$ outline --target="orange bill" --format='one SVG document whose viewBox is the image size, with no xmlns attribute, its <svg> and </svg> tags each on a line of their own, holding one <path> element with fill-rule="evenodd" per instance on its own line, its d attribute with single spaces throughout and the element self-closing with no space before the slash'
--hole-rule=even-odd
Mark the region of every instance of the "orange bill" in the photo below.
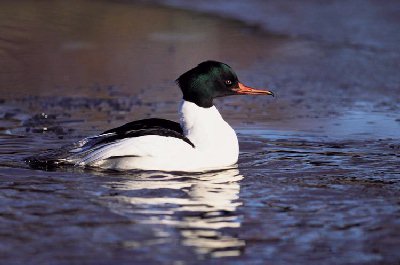
<svg viewBox="0 0 400 265">
<path fill-rule="evenodd" d="M 238 84 L 238 88 L 235 88 L 234 90 L 237 94 L 250 95 L 270 95 L 274 96 L 274 94 L 272 91 L 266 90 L 257 89 L 249 87 L 239 82 Z"/>
</svg>

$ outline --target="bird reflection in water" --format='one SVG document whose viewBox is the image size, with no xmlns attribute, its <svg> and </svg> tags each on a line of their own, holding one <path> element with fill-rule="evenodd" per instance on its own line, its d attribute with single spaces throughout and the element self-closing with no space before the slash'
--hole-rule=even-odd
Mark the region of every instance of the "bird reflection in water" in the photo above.
<svg viewBox="0 0 400 265">
<path fill-rule="evenodd" d="M 236 211 L 241 204 L 239 198 L 240 186 L 239 182 L 243 177 L 237 168 L 203 173 L 181 173 L 177 174 L 169 173 L 150 173 L 142 172 L 133 178 L 107 184 L 118 194 L 112 198 L 117 199 L 117 203 L 108 202 L 108 206 L 116 213 L 136 218 L 135 221 L 147 224 L 164 225 L 175 228 L 179 231 L 182 244 L 193 248 L 198 254 L 210 255 L 214 257 L 239 256 L 244 248 L 245 242 L 236 237 L 237 230 L 241 225 L 241 220 Z M 165 229 L 164 234 L 171 229 Z"/>
</svg>

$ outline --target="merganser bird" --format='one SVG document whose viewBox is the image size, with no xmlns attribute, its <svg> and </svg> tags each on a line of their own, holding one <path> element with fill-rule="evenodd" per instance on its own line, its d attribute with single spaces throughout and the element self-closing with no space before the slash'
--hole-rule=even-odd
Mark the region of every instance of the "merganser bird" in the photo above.
<svg viewBox="0 0 400 265">
<path fill-rule="evenodd" d="M 235 132 L 229 124 L 223 119 L 213 103 L 214 98 L 233 95 L 275 95 L 270 91 L 251 88 L 241 84 L 232 68 L 226 64 L 215 61 L 205 61 L 180 76 L 176 81 L 183 93 L 183 99 L 179 109 L 180 119 L 180 124 L 169 120 L 154 118 L 134 121 L 92 137 L 88 137 L 76 143 L 72 147 L 64 148 L 63 154 L 52 158 L 28 158 L 27 162 L 32 166 L 38 165 L 42 167 L 70 164 L 81 166 L 98 167 L 106 169 L 127 170 L 134 169 L 172 171 L 200 171 L 226 168 L 235 164 L 238 160 L 239 151 L 238 140 Z"/>
</svg>

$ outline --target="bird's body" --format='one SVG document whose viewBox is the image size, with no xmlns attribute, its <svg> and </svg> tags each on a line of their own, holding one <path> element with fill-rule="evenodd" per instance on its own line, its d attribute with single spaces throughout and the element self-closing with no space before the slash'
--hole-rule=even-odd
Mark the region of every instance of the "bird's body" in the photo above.
<svg viewBox="0 0 400 265">
<path fill-rule="evenodd" d="M 212 102 L 215 97 L 239 94 L 271 94 L 273 92 L 253 89 L 245 86 L 238 81 L 236 76 L 229 66 L 218 62 L 208 61 L 203 63 L 182 75 L 177 81 L 182 90 L 184 96 L 179 109 L 180 123 L 162 119 L 148 119 L 131 122 L 120 127 L 106 131 L 101 134 L 83 139 L 57 157 L 27 159 L 31 165 L 40 164 L 45 165 L 72 164 L 78 166 L 86 166 L 120 170 L 138 169 L 147 170 L 180 171 L 199 171 L 226 168 L 233 165 L 238 161 L 239 149 L 238 140 L 235 132 L 232 128 L 222 117 Z"/>
<path fill-rule="evenodd" d="M 149 135 L 144 132 L 140 135 L 133 137 L 127 137 L 109 142 L 103 140 L 116 136 L 115 132 L 108 132 L 85 139 L 75 148 L 71 150 L 71 155 L 65 159 L 77 165 L 84 166 L 91 166 L 123 170 L 134 169 L 176 171 L 195 171 L 227 167 L 237 162 L 239 150 L 235 131 L 225 122 L 215 106 L 208 108 L 202 108 L 191 102 L 182 100 L 179 112 L 181 116 L 180 125 L 183 131 L 175 131 L 162 126 L 166 121 L 161 119 L 153 120 L 155 125 L 161 125 Z M 126 126 L 125 130 L 137 131 L 144 130 L 150 131 L 149 128 Z M 150 120 L 141 120 L 142 124 L 146 124 Z M 187 138 L 190 142 L 183 140 Z"/>
</svg>

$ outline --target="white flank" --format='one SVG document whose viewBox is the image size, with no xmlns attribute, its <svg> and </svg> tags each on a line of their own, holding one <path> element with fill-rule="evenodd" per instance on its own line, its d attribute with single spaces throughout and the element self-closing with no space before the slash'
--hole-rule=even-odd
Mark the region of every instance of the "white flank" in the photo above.
<svg viewBox="0 0 400 265">
<path fill-rule="evenodd" d="M 121 170 L 136 169 L 153 170 L 176 171 L 199 171 L 211 169 L 216 169 L 228 167 L 236 163 L 238 159 L 239 150 L 237 137 L 235 131 L 223 119 L 218 111 L 214 106 L 210 108 L 202 108 L 191 102 L 183 101 L 180 107 L 181 123 L 185 135 L 195 146 L 195 148 L 182 140 L 174 137 L 167 137 L 155 135 L 150 135 L 123 139 L 113 143 L 105 145 L 86 154 L 83 157 L 72 159 L 77 165 L 86 166 L 93 166 Z M 74 156 L 79 153 L 78 148 L 74 150 Z"/>
</svg>

